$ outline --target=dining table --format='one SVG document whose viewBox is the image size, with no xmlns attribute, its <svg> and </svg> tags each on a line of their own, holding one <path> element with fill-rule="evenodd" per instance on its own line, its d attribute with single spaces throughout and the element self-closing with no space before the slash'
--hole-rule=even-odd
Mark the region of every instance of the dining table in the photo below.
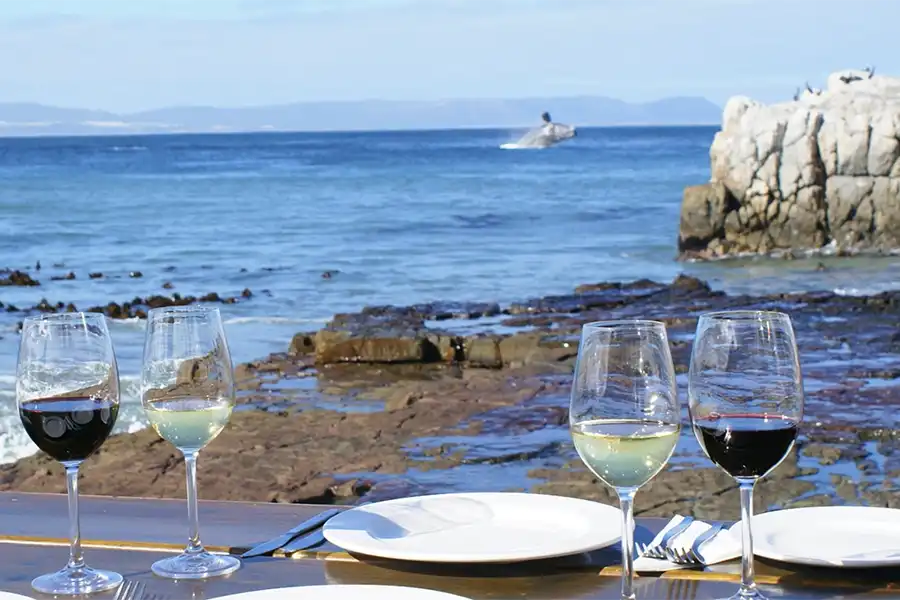
<svg viewBox="0 0 900 600">
<path fill-rule="evenodd" d="M 397 561 L 351 554 L 329 543 L 287 556 L 280 554 L 245 559 L 240 569 L 228 576 L 201 581 L 174 581 L 155 576 L 149 569 L 154 560 L 182 551 L 187 533 L 185 500 L 146 498 L 83 496 L 80 501 L 82 541 L 88 565 L 117 571 L 127 579 L 145 582 L 145 597 L 154 600 L 209 599 L 258 589 L 327 584 L 375 584 L 409 586 L 446 592 L 473 599 L 619 599 L 621 554 L 618 545 L 587 553 L 551 559 L 503 564 L 441 564 Z M 0 502 L 0 589 L 38 599 L 46 598 L 30 589 L 33 577 L 63 567 L 68 557 L 68 517 L 66 497 L 58 494 L 2 492 Z M 900 597 L 900 569 L 839 569 L 782 564 L 756 558 L 756 582 L 770 598 L 815 599 Z M 201 536 L 208 550 L 239 555 L 258 543 L 274 537 L 322 511 L 335 507 L 328 505 L 200 501 Z M 637 598 L 678 600 L 726 598 L 736 591 L 740 578 L 740 562 L 736 560 L 703 568 L 681 569 L 652 574 L 640 573 L 635 582 Z M 667 524 L 666 518 L 636 518 L 637 537 L 650 537 Z M 113 591 L 92 596 L 98 599 L 113 598 Z"/>
</svg>

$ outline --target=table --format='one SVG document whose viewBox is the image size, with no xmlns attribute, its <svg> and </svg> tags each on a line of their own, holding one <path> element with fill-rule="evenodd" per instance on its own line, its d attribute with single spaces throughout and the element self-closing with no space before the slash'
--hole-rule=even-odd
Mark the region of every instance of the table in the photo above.
<svg viewBox="0 0 900 600">
<path fill-rule="evenodd" d="M 340 549 L 329 545 L 290 557 L 262 557 L 246 560 L 241 569 L 229 577 L 200 582 L 174 582 L 156 577 L 148 570 L 153 561 L 182 549 L 186 535 L 186 503 L 182 500 L 119 498 L 83 496 L 81 503 L 83 536 L 87 563 L 95 567 L 111 569 L 147 583 L 148 592 L 169 600 L 210 599 L 227 594 L 263 588 L 332 583 L 371 583 L 418 586 L 457 594 L 474 599 L 619 599 L 618 549 L 608 549 L 579 556 L 511 565 L 448 566 L 413 564 L 351 556 Z M 63 567 L 68 556 L 67 539 L 68 526 L 65 495 L 0 493 L 0 589 L 44 599 L 29 588 L 32 577 Z M 788 597 L 800 600 L 883 598 L 900 594 L 900 569 L 858 571 L 799 568 L 756 560 L 758 583 L 773 597 Z M 329 506 L 203 501 L 200 506 L 202 540 L 210 550 L 239 553 L 261 541 L 277 535 Z M 684 600 L 724 598 L 736 592 L 740 564 L 733 562 L 703 570 L 672 571 L 661 576 L 640 576 L 636 581 L 638 598 Z M 664 519 L 638 519 L 639 535 L 650 536 L 664 526 Z M 100 594 L 94 598 L 111 598 L 113 594 Z"/>
</svg>

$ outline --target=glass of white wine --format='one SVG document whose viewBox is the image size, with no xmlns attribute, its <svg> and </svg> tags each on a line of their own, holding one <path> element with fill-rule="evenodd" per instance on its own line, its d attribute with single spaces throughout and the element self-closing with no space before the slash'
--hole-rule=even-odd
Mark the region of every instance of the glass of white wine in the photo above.
<svg viewBox="0 0 900 600">
<path fill-rule="evenodd" d="M 157 575 L 174 579 L 202 579 L 229 574 L 240 567 L 240 561 L 233 556 L 213 554 L 205 550 L 200 541 L 197 490 L 197 457 L 199 452 L 226 427 L 233 408 L 235 391 L 232 363 L 218 309 L 210 307 L 167 307 L 149 311 L 142 367 L 142 402 L 149 421 L 158 434 L 178 448 L 185 457 L 189 527 L 189 543 L 182 554 L 155 562 L 151 569 Z"/>
<path fill-rule="evenodd" d="M 681 422 L 674 370 L 665 325 L 656 321 L 610 321 L 589 323 L 583 327 L 576 365 L 570 403 L 570 427 L 575 447 L 581 459 L 595 476 L 617 491 L 623 515 L 622 554 L 622 598 L 628 600 L 635 598 L 633 587 L 634 528 L 633 503 L 637 490 L 660 472 L 670 459 L 680 435 Z"/>
</svg>

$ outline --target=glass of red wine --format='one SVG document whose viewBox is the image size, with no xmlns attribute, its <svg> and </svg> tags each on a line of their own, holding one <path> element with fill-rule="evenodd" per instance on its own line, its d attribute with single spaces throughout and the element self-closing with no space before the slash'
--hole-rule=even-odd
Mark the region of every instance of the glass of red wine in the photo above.
<svg viewBox="0 0 900 600">
<path fill-rule="evenodd" d="M 694 433 L 704 451 L 713 462 L 737 480 L 740 489 L 742 534 L 742 585 L 731 600 L 764 599 L 754 582 L 752 533 L 751 526 L 753 492 L 756 482 L 780 464 L 794 445 L 803 413 L 804 395 L 795 335 L 789 316 L 783 313 L 762 311 L 725 311 L 705 314 L 700 317 L 692 350 L 689 379 L 689 413 Z"/>
<path fill-rule="evenodd" d="M 25 319 L 22 328 L 17 368 L 16 395 L 19 414 L 27 434 L 40 449 L 63 465 L 66 475 L 70 524 L 70 554 L 68 564 L 58 572 L 38 577 L 31 582 L 34 589 L 44 594 L 71 596 L 90 594 L 116 588 L 123 580 L 118 573 L 93 569 L 85 564 L 81 544 L 78 499 L 78 470 L 82 462 L 100 448 L 111 432 L 117 419 L 119 404 L 119 385 L 117 365 L 104 315 L 91 313 L 42 314 Z"/>
</svg>

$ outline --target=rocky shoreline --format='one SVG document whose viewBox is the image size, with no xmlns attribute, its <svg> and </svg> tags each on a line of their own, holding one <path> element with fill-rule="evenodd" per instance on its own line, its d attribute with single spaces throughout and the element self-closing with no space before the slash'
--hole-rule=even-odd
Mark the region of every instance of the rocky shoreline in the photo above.
<svg viewBox="0 0 900 600">
<path fill-rule="evenodd" d="M 526 490 L 614 501 L 611 491 L 593 479 L 575 455 L 567 431 L 568 388 L 582 324 L 601 319 L 651 318 L 667 322 L 682 393 L 697 315 L 710 310 L 749 308 L 787 311 L 794 318 L 806 380 L 807 408 L 801 438 L 791 456 L 760 487 L 757 508 L 840 503 L 899 504 L 900 467 L 896 407 L 900 400 L 900 333 L 896 333 L 900 291 L 865 297 L 847 297 L 828 292 L 750 296 L 727 295 L 694 278 L 682 276 L 670 284 L 645 281 L 583 285 L 570 294 L 544 297 L 504 306 L 488 303 L 435 303 L 404 307 L 369 307 L 357 313 L 336 315 L 322 330 L 298 333 L 283 353 L 236 366 L 240 397 L 230 425 L 201 455 L 200 492 L 202 498 L 284 502 L 350 503 L 422 493 L 464 490 Z M 148 430 L 116 436 L 83 465 L 83 493 L 159 497 L 184 497 L 184 465 L 176 450 Z M 702 456 L 687 427 L 670 466 L 638 495 L 636 511 L 644 515 L 694 514 L 706 518 L 737 518 L 737 485 Z M 62 469 L 44 456 L 33 456 L 0 468 L 0 490 L 64 492 Z"/>
</svg>

